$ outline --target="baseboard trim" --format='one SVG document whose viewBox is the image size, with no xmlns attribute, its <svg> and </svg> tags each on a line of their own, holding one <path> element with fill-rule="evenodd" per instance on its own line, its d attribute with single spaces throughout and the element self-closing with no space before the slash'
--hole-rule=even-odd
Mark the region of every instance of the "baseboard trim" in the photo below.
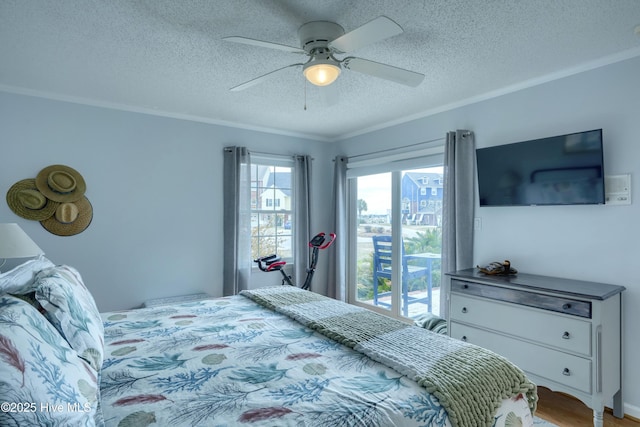
<svg viewBox="0 0 640 427">
<path fill-rule="evenodd" d="M 624 412 L 625 418 L 628 418 L 633 420 L 637 422 L 640 422 L 640 407 L 626 403 L 625 402 L 623 406 L 624 408 Z"/>
</svg>

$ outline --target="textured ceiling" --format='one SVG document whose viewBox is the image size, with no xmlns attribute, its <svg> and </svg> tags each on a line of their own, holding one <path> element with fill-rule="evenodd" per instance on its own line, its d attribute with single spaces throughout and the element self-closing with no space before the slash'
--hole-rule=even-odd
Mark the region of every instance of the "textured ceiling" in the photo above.
<svg viewBox="0 0 640 427">
<path fill-rule="evenodd" d="M 640 0 L 355 0 L 53 0 L 0 0 L 0 90 L 37 95 L 210 122 L 332 140 L 401 121 L 515 87 L 640 54 L 640 36 L 633 31 L 640 25 Z M 340 24 L 348 32 L 383 14 L 402 26 L 405 33 L 349 53 L 355 56 L 423 73 L 427 76 L 416 89 L 346 70 L 333 85 L 322 89 L 305 83 L 301 71 L 292 67 L 266 82 L 240 92 L 229 92 L 230 88 L 265 73 L 300 61 L 300 55 L 223 41 L 224 36 L 242 36 L 299 47 L 297 31 L 302 23 L 324 19 Z"/>
</svg>

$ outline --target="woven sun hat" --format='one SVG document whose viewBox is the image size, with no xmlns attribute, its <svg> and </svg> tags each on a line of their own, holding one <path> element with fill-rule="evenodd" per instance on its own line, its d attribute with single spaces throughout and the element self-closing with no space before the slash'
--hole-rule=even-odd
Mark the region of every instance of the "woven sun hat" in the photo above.
<svg viewBox="0 0 640 427">
<path fill-rule="evenodd" d="M 51 165 L 41 170 L 36 177 L 36 185 L 39 191 L 51 200 L 59 202 L 73 202 L 82 198 L 86 190 L 86 183 L 80 173 L 71 167 L 63 165 Z"/>
<path fill-rule="evenodd" d="M 70 236 L 78 234 L 85 230 L 91 222 L 93 217 L 93 212 L 92 205 L 86 197 L 82 197 L 81 199 L 74 202 L 68 202 L 60 203 L 53 216 L 40 222 L 46 230 L 56 235 L 63 236 Z"/>
<path fill-rule="evenodd" d="M 35 179 L 24 179 L 11 186 L 6 195 L 7 203 L 11 210 L 19 216 L 26 219 L 40 221 L 51 217 L 55 212 L 59 203 L 46 198 L 38 189 L 36 185 Z"/>
</svg>

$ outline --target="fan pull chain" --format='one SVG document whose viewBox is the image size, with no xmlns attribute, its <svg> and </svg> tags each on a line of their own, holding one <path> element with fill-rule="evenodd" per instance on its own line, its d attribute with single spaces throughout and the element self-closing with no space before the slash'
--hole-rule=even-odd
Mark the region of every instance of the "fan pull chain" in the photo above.
<svg viewBox="0 0 640 427">
<path fill-rule="evenodd" d="M 304 111 L 308 110 L 307 109 L 307 81 L 305 77 L 304 82 Z"/>
</svg>

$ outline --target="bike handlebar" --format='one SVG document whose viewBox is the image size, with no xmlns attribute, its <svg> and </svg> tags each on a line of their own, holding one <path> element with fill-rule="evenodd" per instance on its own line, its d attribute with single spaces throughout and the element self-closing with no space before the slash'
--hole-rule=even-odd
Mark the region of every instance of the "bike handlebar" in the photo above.
<svg viewBox="0 0 640 427">
<path fill-rule="evenodd" d="M 325 233 L 321 232 L 314 236 L 309 243 L 309 247 L 317 248 L 323 250 L 327 248 L 332 244 L 336 237 L 336 233 L 329 233 L 329 241 L 325 242 Z"/>
<path fill-rule="evenodd" d="M 258 264 L 259 269 L 266 272 L 281 269 L 286 263 L 285 261 L 281 261 L 281 258 L 275 254 L 270 255 L 266 256 L 253 260 Z"/>
</svg>

